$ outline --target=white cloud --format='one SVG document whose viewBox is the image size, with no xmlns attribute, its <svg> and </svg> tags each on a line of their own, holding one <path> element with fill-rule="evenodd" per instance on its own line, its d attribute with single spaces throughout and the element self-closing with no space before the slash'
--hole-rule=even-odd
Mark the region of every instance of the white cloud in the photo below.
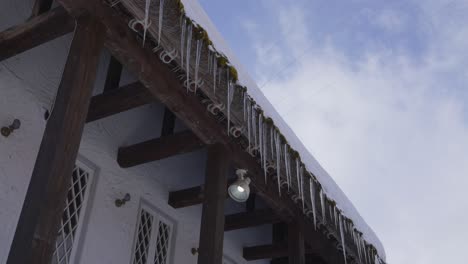
<svg viewBox="0 0 468 264">
<path fill-rule="evenodd" d="M 468 200 L 465 195 L 468 184 L 468 131 L 466 111 L 467 106 L 462 90 L 468 82 L 467 66 L 468 28 L 468 17 L 460 9 L 468 11 L 464 1 L 454 1 L 434 9 L 420 6 L 427 23 L 420 26 L 420 30 L 430 30 L 427 41 L 429 47 L 420 60 L 415 60 L 407 53 L 389 53 L 385 50 L 364 52 L 365 56 L 352 59 L 330 42 L 325 45 L 316 45 L 311 53 L 301 56 L 293 71 L 288 73 L 286 78 L 271 80 L 263 90 L 308 148 L 328 171 L 355 204 L 359 211 L 380 237 L 386 249 L 388 263 L 461 263 L 464 258 L 464 250 L 468 247 L 466 222 L 468 222 Z M 286 41 L 287 49 L 275 50 L 275 57 L 286 57 L 296 43 L 307 47 L 308 40 L 305 10 L 279 6 L 276 15 L 280 17 L 278 25 Z M 401 30 L 407 23 L 398 13 L 382 15 L 382 25 L 393 30 Z M 260 50 L 258 54 L 258 67 L 268 64 L 269 56 Z"/>
</svg>

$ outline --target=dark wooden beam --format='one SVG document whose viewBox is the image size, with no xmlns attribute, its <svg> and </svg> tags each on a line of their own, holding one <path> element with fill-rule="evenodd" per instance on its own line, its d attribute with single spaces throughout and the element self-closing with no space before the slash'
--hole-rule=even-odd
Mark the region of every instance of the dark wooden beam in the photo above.
<svg viewBox="0 0 468 264">
<path fill-rule="evenodd" d="M 52 6 L 53 0 L 35 0 L 32 10 L 31 14 L 31 18 L 32 18 L 39 15 L 44 13 L 50 10 Z"/>
<path fill-rule="evenodd" d="M 256 210 L 258 211 L 235 213 L 237 214 L 226 215 L 225 220 L 225 231 L 237 230 L 238 229 L 253 227 L 261 225 L 270 224 L 281 222 L 281 218 L 277 216 L 273 210 L 269 209 Z"/>
<path fill-rule="evenodd" d="M 93 88 L 99 59 L 99 52 L 102 47 L 104 31 L 102 25 L 88 17 L 80 17 L 78 21 L 78 25 L 72 42 L 60 85 L 59 86 L 53 111 L 47 123 L 39 151 L 33 171 L 7 261 L 8 264 L 29 263 L 37 263 L 44 264 L 49 263 L 55 246 L 55 241 L 65 202 L 66 196 L 79 147 Z"/>
<path fill-rule="evenodd" d="M 73 31 L 75 24 L 73 20 L 62 7 L 58 7 L 41 15 L 34 17 L 22 24 L 10 28 L 0 33 L 0 61 L 2 61 L 30 49 L 61 36 Z"/>
<path fill-rule="evenodd" d="M 173 156 L 191 152 L 200 149 L 206 145 L 194 134 L 190 131 L 184 131 L 176 134 L 150 140 L 133 145 L 119 148 L 117 161 L 121 167 L 126 168 L 150 162 L 159 160 Z"/>
<path fill-rule="evenodd" d="M 203 187 L 201 186 L 196 186 L 198 187 L 194 187 L 187 189 L 176 191 L 170 192 L 169 195 L 168 204 L 174 208 L 176 209 L 195 205 L 200 204 L 203 202 L 204 198 L 204 194 Z"/>
<path fill-rule="evenodd" d="M 108 69 L 105 82 L 103 91 L 106 92 L 119 88 L 122 70 L 122 66 L 118 60 L 116 60 L 112 55 L 109 62 Z"/>
<path fill-rule="evenodd" d="M 176 209 L 195 205 L 203 203 L 204 197 L 204 192 L 205 186 L 197 186 L 186 189 L 175 191 L 170 192 L 169 195 L 168 204 L 172 207 Z M 226 190 L 231 183 L 235 181 L 235 179 L 228 179 L 228 182 L 226 186 Z M 230 197 L 226 193 L 226 198 Z"/>
<path fill-rule="evenodd" d="M 208 147 L 205 177 L 205 195 L 203 203 L 201 222 L 198 261 L 199 264 L 209 263 L 216 264 L 222 264 L 223 256 L 224 224 L 224 205 L 226 194 L 227 176 L 229 165 L 228 153 L 222 144 L 215 144 Z"/>
<path fill-rule="evenodd" d="M 121 87 L 115 90 L 111 90 L 92 97 L 86 122 L 90 122 L 123 112 L 149 103 L 154 102 L 154 98 L 138 81 Z"/>
<path fill-rule="evenodd" d="M 162 127 L 161 132 L 161 137 L 170 135 L 174 133 L 175 123 L 176 118 L 174 114 L 166 107 L 165 107 L 164 111 Z"/>
<path fill-rule="evenodd" d="M 274 244 L 262 245 L 247 247 L 243 247 L 243 256 L 246 260 L 250 261 L 264 259 L 266 259 L 288 257 L 289 253 L 288 244 L 285 243 L 281 244 Z M 314 254 L 313 250 L 307 249 L 306 252 L 308 254 Z"/>
<path fill-rule="evenodd" d="M 290 264 L 305 264 L 305 246 L 303 228 L 301 222 L 290 222 L 288 225 L 288 253 L 289 251 L 288 262 Z"/>
</svg>

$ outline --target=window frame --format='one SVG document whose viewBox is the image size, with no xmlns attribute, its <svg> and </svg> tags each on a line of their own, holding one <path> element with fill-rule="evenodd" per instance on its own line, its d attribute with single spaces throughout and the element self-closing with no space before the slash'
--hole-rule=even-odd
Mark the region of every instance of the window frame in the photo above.
<svg viewBox="0 0 468 264">
<path fill-rule="evenodd" d="M 75 231 L 70 254 L 68 261 L 69 264 L 79 263 L 84 239 L 85 239 L 86 235 L 91 208 L 94 204 L 94 200 L 95 188 L 99 172 L 99 170 L 95 164 L 91 162 L 80 154 L 78 154 L 74 165 L 73 170 L 77 167 L 83 170 L 88 173 L 87 185 L 81 207 L 78 219 L 77 227 Z M 53 258 L 56 249 L 57 249 L 55 244 L 54 247 Z M 62 218 L 60 221 L 60 228 L 62 228 Z M 67 201 L 68 199 L 68 189 L 67 191 Z M 71 174 L 70 177 L 74 177 Z M 64 208 L 62 212 L 66 209 Z"/>
<path fill-rule="evenodd" d="M 167 225 L 170 229 L 167 245 L 166 262 L 163 264 L 169 264 L 173 263 L 173 258 L 175 245 L 176 227 L 176 222 L 170 217 L 154 206 L 153 206 L 148 202 L 142 199 L 141 198 L 137 213 L 137 217 L 134 229 L 134 240 L 132 244 L 131 252 L 131 256 L 130 263 L 132 264 L 135 262 L 136 252 L 136 246 L 138 242 L 138 234 L 140 223 L 140 217 L 143 209 L 144 210 L 151 215 L 152 215 L 153 219 L 151 230 L 150 241 L 149 240 L 147 259 L 145 264 L 154 264 L 157 248 L 157 240 L 159 232 L 159 223 L 162 222 Z"/>
</svg>

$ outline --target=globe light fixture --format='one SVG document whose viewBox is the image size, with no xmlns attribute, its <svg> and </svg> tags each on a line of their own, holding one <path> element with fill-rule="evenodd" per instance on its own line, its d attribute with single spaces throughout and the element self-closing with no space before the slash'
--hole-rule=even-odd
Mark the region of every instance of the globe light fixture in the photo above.
<svg viewBox="0 0 468 264">
<path fill-rule="evenodd" d="M 249 185 L 251 181 L 249 177 L 245 177 L 246 173 L 247 175 L 247 170 L 243 169 L 237 169 L 236 172 L 238 179 L 233 183 L 229 186 L 228 191 L 229 196 L 235 201 L 238 202 L 244 202 L 248 199 L 250 192 L 250 190 Z"/>
</svg>

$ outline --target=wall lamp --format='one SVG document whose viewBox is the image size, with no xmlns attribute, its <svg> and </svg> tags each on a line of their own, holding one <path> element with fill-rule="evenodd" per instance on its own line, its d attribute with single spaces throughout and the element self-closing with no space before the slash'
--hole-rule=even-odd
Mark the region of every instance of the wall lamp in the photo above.
<svg viewBox="0 0 468 264">
<path fill-rule="evenodd" d="M 235 201 L 238 202 L 244 202 L 248 199 L 250 192 L 250 190 L 249 185 L 251 181 L 249 177 L 245 177 L 246 173 L 247 175 L 247 170 L 243 169 L 237 169 L 236 172 L 238 179 L 233 183 L 229 186 L 228 191 L 229 196 Z"/>
<path fill-rule="evenodd" d="M 116 199 L 115 202 L 116 207 L 119 207 L 123 206 L 126 202 L 130 201 L 131 197 L 129 193 L 126 193 L 124 197 L 121 199 Z"/>
<path fill-rule="evenodd" d="M 4 137 L 8 137 L 13 131 L 19 129 L 21 125 L 21 124 L 20 120 L 16 119 L 15 118 L 11 125 L 2 127 L 1 129 L 1 133 Z"/>
</svg>

